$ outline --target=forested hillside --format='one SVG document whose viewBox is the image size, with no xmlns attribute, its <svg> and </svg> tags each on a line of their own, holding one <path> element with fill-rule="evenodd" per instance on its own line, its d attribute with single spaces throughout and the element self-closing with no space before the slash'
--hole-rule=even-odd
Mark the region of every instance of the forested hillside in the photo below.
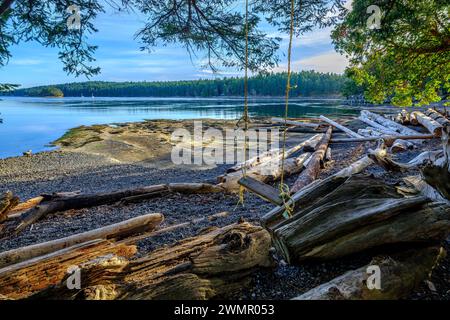
<svg viewBox="0 0 450 320">
<path fill-rule="evenodd" d="M 54 85 L 50 86 L 60 89 L 66 97 L 75 96 L 86 96 L 141 97 L 203 97 L 226 96 L 242 96 L 244 91 L 244 79 L 235 77 L 210 80 L 178 81 L 154 82 L 112 82 L 94 81 Z M 291 97 L 307 96 L 322 96 L 339 95 L 346 81 L 345 77 L 341 75 L 328 73 L 324 74 L 312 71 L 305 71 L 292 74 L 292 83 L 295 87 L 291 91 Z M 253 96 L 281 96 L 285 94 L 286 78 L 286 73 L 273 73 L 271 74 L 253 76 L 249 80 L 249 94 Z M 10 95 L 23 96 L 42 96 L 42 92 L 48 90 L 49 85 L 24 89 L 19 89 L 9 93 Z"/>
</svg>

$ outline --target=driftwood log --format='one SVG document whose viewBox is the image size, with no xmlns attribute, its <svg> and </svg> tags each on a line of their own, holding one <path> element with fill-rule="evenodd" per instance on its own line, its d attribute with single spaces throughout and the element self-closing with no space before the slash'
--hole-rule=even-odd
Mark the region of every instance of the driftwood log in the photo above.
<svg viewBox="0 0 450 320">
<path fill-rule="evenodd" d="M 438 122 L 432 118 L 419 111 L 414 111 L 413 113 L 418 122 L 419 123 L 423 126 L 432 134 L 437 137 L 441 137 L 442 135 L 442 125 Z"/>
<path fill-rule="evenodd" d="M 328 186 L 321 186 L 322 190 L 335 190 L 323 194 L 297 209 L 289 219 L 283 221 L 272 227 L 274 243 L 280 253 L 290 262 L 308 260 L 323 260 L 337 258 L 381 246 L 405 243 L 440 242 L 450 233 L 450 209 L 447 204 L 430 202 L 427 198 L 420 195 L 405 197 L 393 186 L 387 185 L 384 181 L 366 176 L 354 176 L 346 179 L 327 181 Z M 337 182 L 342 183 L 336 187 Z"/>
<path fill-rule="evenodd" d="M 64 279 L 70 267 L 81 265 L 83 263 L 101 256 L 115 255 L 125 257 L 132 257 L 137 251 L 136 246 L 132 245 L 118 244 L 108 240 L 93 240 L 28 260 L 9 266 L 0 269 L 0 295 L 4 296 L 10 299 L 22 299 L 28 297 L 34 293 L 47 288 L 58 284 Z"/>
<path fill-rule="evenodd" d="M 344 132 L 349 136 L 353 138 L 363 138 L 363 136 L 357 133 L 338 123 L 322 115 L 321 114 L 320 119 L 324 121 L 330 125 L 334 127 L 339 129 Z"/>
<path fill-rule="evenodd" d="M 50 253 L 56 251 L 81 243 L 97 239 L 106 239 L 130 236 L 128 235 L 154 230 L 164 219 L 163 215 L 158 213 L 153 213 L 130 219 L 122 222 L 70 236 L 63 238 L 40 243 L 3 252 L 0 253 L 0 267 L 3 267 Z"/>
<path fill-rule="evenodd" d="M 306 151 L 316 147 L 321 140 L 323 135 L 316 135 L 285 151 L 285 158 L 283 167 L 281 161 L 283 156 L 282 151 L 278 153 L 274 153 L 272 158 L 258 163 L 246 170 L 246 175 L 258 181 L 266 183 L 277 181 L 281 176 L 282 172 L 287 176 L 298 173 L 303 170 L 304 164 L 311 156 L 310 152 L 302 153 L 298 157 L 288 158 L 287 157 L 298 151 Z M 229 192 L 234 193 L 239 191 L 239 181 L 243 176 L 243 170 L 235 171 L 222 176 L 218 177 L 218 186 Z M 248 165 L 241 165 L 235 166 L 242 168 L 243 166 L 247 167 Z"/>
<path fill-rule="evenodd" d="M 430 108 L 426 111 L 423 113 L 426 115 L 437 122 L 442 126 L 450 126 L 450 122 L 445 116 L 438 112 Z"/>
<path fill-rule="evenodd" d="M 227 168 L 227 173 L 235 172 L 244 169 L 250 169 L 254 167 L 258 166 L 266 162 L 272 161 L 281 160 L 282 156 L 282 149 L 272 149 L 257 156 L 249 159 L 247 161 L 238 164 L 228 169 Z M 285 151 L 285 159 L 301 149 L 313 151 L 314 149 L 321 139 L 322 135 L 317 134 L 312 137 Z M 218 179 L 218 183 L 223 182 L 224 176 L 220 176 Z"/>
<path fill-rule="evenodd" d="M 315 152 L 311 156 L 306 167 L 299 176 L 291 189 L 292 194 L 293 193 L 297 192 L 312 182 L 318 177 L 320 170 L 321 164 L 323 163 L 332 133 L 332 127 L 330 126 L 327 131 L 323 136 L 321 140 L 316 147 Z"/>
<path fill-rule="evenodd" d="M 191 193 L 208 193 L 221 192 L 224 190 L 217 186 L 205 183 L 173 183 L 167 184 L 155 185 L 133 189 L 121 190 L 121 191 L 90 194 L 76 194 L 68 193 L 47 195 L 43 195 L 44 199 L 35 207 L 21 215 L 21 220 L 15 230 L 17 233 L 23 230 L 41 218 L 49 214 L 68 210 L 85 208 L 116 203 L 120 201 L 129 202 L 139 201 L 160 195 L 168 192 Z"/>
<path fill-rule="evenodd" d="M 335 174 L 322 180 L 316 180 L 301 190 L 291 196 L 291 199 L 285 204 L 290 207 L 294 207 L 294 210 L 310 205 L 310 203 L 318 198 L 320 198 L 329 193 L 342 184 L 351 176 L 362 172 L 375 162 L 367 155 L 341 170 Z M 286 205 L 281 206 L 277 206 L 261 218 L 261 222 L 268 230 L 272 230 L 284 219 L 283 214 L 286 209 Z M 379 158 L 386 154 L 384 144 L 380 142 L 376 150 L 369 150 L 373 154 L 379 154 Z"/>
<path fill-rule="evenodd" d="M 319 127 L 318 124 L 316 124 L 308 122 L 300 121 L 286 120 L 282 118 L 277 118 L 273 117 L 275 118 L 271 118 L 271 121 L 275 123 L 285 124 L 295 126 L 309 128 L 317 129 Z"/>
<path fill-rule="evenodd" d="M 433 246 L 411 250 L 406 250 L 405 252 L 394 254 L 375 257 L 368 265 L 358 269 L 350 271 L 330 281 L 310 290 L 294 299 L 295 300 L 394 300 L 405 298 L 423 281 L 428 279 L 433 269 L 445 254 L 445 250 L 437 246 Z M 373 272 L 370 267 L 374 266 L 379 267 L 380 273 L 380 288 L 375 288 L 367 284 L 374 285 L 369 278 Z"/>
<path fill-rule="evenodd" d="M 46 289 L 31 298 L 60 299 L 184 299 L 188 300 L 197 299 L 207 299 L 227 296 L 249 283 L 249 275 L 259 268 L 272 266 L 269 250 L 271 245 L 270 234 L 262 228 L 245 222 L 211 230 L 192 238 L 185 239 L 174 245 L 156 250 L 139 259 L 130 261 L 119 257 L 108 257 L 87 262 L 81 265 L 82 282 L 80 290 L 68 290 L 64 279 L 59 285 Z"/>
<path fill-rule="evenodd" d="M 278 160 L 266 162 L 249 170 L 246 171 L 246 176 L 250 177 L 258 181 L 266 183 L 274 182 L 280 178 L 283 172 L 285 177 L 298 173 L 303 170 L 305 162 L 311 157 L 311 153 L 302 153 L 297 157 L 284 160 L 284 166 L 281 166 L 282 162 Z M 218 185 L 228 192 L 235 193 L 239 191 L 239 181 L 243 176 L 243 172 L 239 171 L 227 174 L 223 178 L 223 182 Z"/>
</svg>

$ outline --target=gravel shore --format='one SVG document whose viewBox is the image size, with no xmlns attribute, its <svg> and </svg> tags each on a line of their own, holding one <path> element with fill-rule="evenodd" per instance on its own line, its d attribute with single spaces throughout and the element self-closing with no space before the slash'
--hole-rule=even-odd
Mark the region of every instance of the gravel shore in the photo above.
<svg viewBox="0 0 450 320">
<path fill-rule="evenodd" d="M 70 191 L 79 191 L 86 193 L 109 191 L 172 182 L 214 182 L 216 177 L 224 173 L 228 165 L 222 165 L 211 167 L 170 167 L 160 168 L 153 162 L 119 163 L 106 156 L 64 151 L 53 151 L 33 155 L 29 157 L 19 157 L 0 160 L 0 193 L 10 189 L 23 200 L 47 193 Z M 237 205 L 237 198 L 232 195 L 219 194 L 195 195 L 171 194 L 163 198 L 151 199 L 136 204 L 103 206 L 60 213 L 51 215 L 39 221 L 31 228 L 17 236 L 0 239 L 0 252 L 15 248 L 58 238 L 104 226 L 147 213 L 158 212 L 165 215 L 164 226 L 187 221 L 225 211 L 230 212 L 227 217 L 218 219 L 212 222 L 206 221 L 162 235 L 138 242 L 139 256 L 156 248 L 196 234 L 205 227 L 213 225 L 222 226 L 244 219 L 257 224 L 260 217 L 271 209 L 272 205 L 251 194 L 246 193 L 244 205 Z M 290 299 L 351 269 L 357 268 L 369 262 L 371 258 L 365 254 L 325 263 L 296 266 L 288 266 L 278 257 L 274 257 L 278 262 L 276 270 L 264 270 L 254 274 L 251 286 L 232 298 L 241 299 Z M 432 280 L 436 290 L 431 290 L 429 285 L 424 284 L 411 295 L 410 299 L 450 299 L 450 260 L 448 256 L 434 272 Z M 327 164 L 321 175 L 322 179 L 360 158 L 370 146 L 362 144 L 332 146 L 333 160 Z M 396 179 L 395 175 L 386 175 L 381 168 L 374 166 L 367 171 L 377 176 L 382 176 L 388 181 Z M 401 155 L 402 161 L 413 158 L 418 151 L 410 151 Z M 291 185 L 296 177 L 290 177 L 286 182 Z M 290 144 L 297 141 L 294 134 Z M 450 244 L 445 242 L 446 249 L 450 250 Z M 297 139 L 303 139 L 306 137 L 298 134 Z M 428 149 L 439 145 L 429 144 Z"/>
</svg>

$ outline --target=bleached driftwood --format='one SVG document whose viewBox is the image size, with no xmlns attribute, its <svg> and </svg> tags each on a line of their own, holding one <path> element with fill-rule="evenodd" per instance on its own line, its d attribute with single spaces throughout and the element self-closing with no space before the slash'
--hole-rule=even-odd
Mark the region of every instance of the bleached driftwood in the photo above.
<svg viewBox="0 0 450 320">
<path fill-rule="evenodd" d="M 316 179 L 320 171 L 320 167 L 326 154 L 326 152 L 332 133 L 332 127 L 330 126 L 326 132 L 317 146 L 315 152 L 311 156 L 305 169 L 299 176 L 292 187 L 290 192 L 294 193 L 298 191 L 309 184 Z"/>
<path fill-rule="evenodd" d="M 0 253 L 0 267 L 3 267 L 52 252 L 56 251 L 81 243 L 96 239 L 105 239 L 129 236 L 129 235 L 148 231 L 155 229 L 164 219 L 163 215 L 158 213 L 153 213 L 133 218 L 119 223 L 118 223 L 59 239 L 53 240 L 3 252 Z"/>
<path fill-rule="evenodd" d="M 357 161 L 333 175 L 321 180 L 316 180 L 298 192 L 292 195 L 286 204 L 289 207 L 300 208 L 307 205 L 315 199 L 333 191 L 337 187 L 343 183 L 348 178 L 362 172 L 368 167 L 374 163 L 372 159 L 370 159 L 368 154 Z M 283 216 L 282 216 L 286 209 L 285 205 L 281 206 L 277 206 L 261 218 L 261 222 L 266 228 L 270 230 L 283 220 Z M 377 149 L 372 151 L 372 153 L 380 153 L 381 158 L 381 154 L 385 154 L 384 144 L 380 143 Z"/>
<path fill-rule="evenodd" d="M 318 125 L 313 123 L 306 122 L 300 121 L 286 120 L 282 118 L 278 118 L 275 117 L 271 118 L 271 120 L 272 122 L 290 125 L 302 127 L 304 127 L 316 129 L 318 128 Z"/>
<path fill-rule="evenodd" d="M 418 122 L 423 126 L 432 134 L 437 137 L 441 137 L 442 135 L 442 125 L 438 122 L 430 117 L 419 111 L 414 111 L 413 113 Z"/>
<path fill-rule="evenodd" d="M 355 138 L 362 138 L 363 136 L 355 132 L 336 122 L 322 115 L 321 114 L 320 119 L 324 121 L 330 125 L 339 129 L 344 132 L 349 136 Z"/>
</svg>

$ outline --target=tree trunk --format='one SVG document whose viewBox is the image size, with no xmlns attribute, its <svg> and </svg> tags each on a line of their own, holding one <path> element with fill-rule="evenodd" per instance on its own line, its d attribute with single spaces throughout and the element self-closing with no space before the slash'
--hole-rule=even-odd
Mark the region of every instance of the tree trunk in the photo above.
<svg viewBox="0 0 450 320">
<path fill-rule="evenodd" d="M 192 238 L 185 239 L 174 245 L 156 250 L 139 259 L 132 261 L 127 261 L 123 259 L 109 258 L 86 263 L 81 266 L 82 278 L 82 290 L 68 290 L 65 281 L 34 296 L 33 298 L 62 299 L 179 299 L 187 300 L 223 297 L 231 294 L 245 286 L 250 280 L 249 275 L 258 268 L 270 267 L 272 263 L 269 252 L 271 245 L 270 235 L 262 228 L 246 223 L 240 223 L 216 229 Z"/>
<path fill-rule="evenodd" d="M 441 137 L 442 135 L 442 125 L 435 120 L 421 112 L 417 111 L 413 112 L 413 113 L 418 122 L 423 126 L 432 134 L 436 137 Z"/>
<path fill-rule="evenodd" d="M 448 119 L 438 112 L 432 109 L 429 109 L 423 113 L 426 115 L 440 124 L 440 125 L 445 126 L 450 126 L 450 122 Z"/>
<path fill-rule="evenodd" d="M 295 182 L 291 190 L 292 193 L 298 192 L 298 191 L 312 182 L 318 177 L 320 170 L 321 163 L 325 157 L 329 142 L 331 138 L 332 132 L 332 127 L 330 126 L 325 134 L 317 146 L 316 150 L 308 161 L 308 163 L 305 169 L 299 176 Z"/>
<path fill-rule="evenodd" d="M 0 269 L 0 294 L 11 299 L 21 299 L 26 298 L 34 293 L 58 284 L 64 279 L 70 267 L 76 266 L 98 257 L 116 255 L 124 257 L 130 257 L 137 253 L 136 246 L 132 245 L 119 244 L 106 240 L 93 240 L 41 256 L 9 266 Z"/>
<path fill-rule="evenodd" d="M 407 297 L 421 282 L 429 278 L 430 274 L 439 261 L 445 254 L 445 250 L 437 246 L 410 250 L 389 256 L 379 256 L 374 258 L 369 265 L 348 272 L 326 283 L 320 285 L 295 298 L 294 300 L 396 300 Z M 369 266 L 376 266 L 380 268 L 380 281 L 381 289 L 373 288 L 369 289 L 368 283 L 372 283 L 369 278 L 373 271 L 370 270 Z"/>
<path fill-rule="evenodd" d="M 284 167 L 281 166 L 281 161 L 278 159 L 264 163 L 251 169 L 246 172 L 247 176 L 264 183 L 269 183 L 277 180 L 281 177 L 282 171 L 286 177 L 299 172 L 303 169 L 304 163 L 311 157 L 311 153 L 304 153 L 295 158 L 289 158 L 284 161 Z M 237 171 L 224 175 L 223 182 L 218 185 L 228 192 L 234 193 L 239 191 L 239 180 L 243 177 L 243 173 L 241 171 Z"/>
<path fill-rule="evenodd" d="M 308 206 L 313 201 L 326 195 L 345 182 L 351 176 L 362 172 L 369 166 L 373 164 L 373 160 L 366 155 L 362 158 L 331 176 L 330 176 L 323 180 L 317 180 L 312 183 L 293 195 L 287 203 L 288 206 L 294 206 L 294 210 Z M 283 219 L 282 213 L 286 210 L 286 206 L 278 206 L 266 214 L 261 219 L 261 223 L 269 230 L 273 230 Z M 381 155 L 385 154 L 385 149 L 383 144 L 380 144 L 376 150 L 371 152 L 374 154 L 379 153 Z"/>
<path fill-rule="evenodd" d="M 339 129 L 344 132 L 349 136 L 355 138 L 363 138 L 363 136 L 357 133 L 334 121 L 322 115 L 321 114 L 320 119 L 326 122 L 330 125 Z"/>
<path fill-rule="evenodd" d="M 13 264 L 65 248 L 88 241 L 96 239 L 107 239 L 127 236 L 128 235 L 153 230 L 162 222 L 164 218 L 162 214 L 154 213 L 137 217 L 118 223 L 59 239 L 49 241 L 3 252 L 0 253 L 0 267 L 4 267 Z"/>
<path fill-rule="evenodd" d="M 290 125 L 302 127 L 317 129 L 318 127 L 318 125 L 316 124 L 302 121 L 298 121 L 286 120 L 282 118 L 274 118 L 276 117 L 272 118 L 271 119 L 272 122 L 284 124 L 285 123 L 288 125 Z"/>
<path fill-rule="evenodd" d="M 62 194 L 44 195 L 44 200 L 38 205 L 33 208 L 22 215 L 22 219 L 16 229 L 17 234 L 38 220 L 47 215 L 52 213 L 76 209 L 86 208 L 96 206 L 111 204 L 121 201 L 130 202 L 147 199 L 153 197 L 169 192 L 192 193 L 208 193 L 221 192 L 224 190 L 217 186 L 205 183 L 174 183 L 168 184 L 155 185 L 133 189 L 129 189 L 120 191 L 91 194 Z"/>
<path fill-rule="evenodd" d="M 266 162 L 277 160 L 281 160 L 282 156 L 282 150 L 278 149 L 272 149 L 248 160 L 244 162 L 227 169 L 227 173 L 235 172 L 244 169 L 242 168 L 249 169 L 258 166 Z M 293 147 L 285 151 L 285 159 L 296 152 L 303 148 L 309 148 L 314 149 L 321 139 L 322 135 L 321 134 L 317 134 L 312 137 Z M 220 176 L 218 182 L 223 182 L 224 176 Z"/>
<path fill-rule="evenodd" d="M 439 241 L 445 238 L 450 231 L 450 209 L 446 204 L 438 203 L 430 203 L 426 197 L 418 196 L 405 198 L 398 192 L 394 186 L 389 186 L 383 181 L 374 178 L 354 175 L 330 193 L 326 193 L 304 206 L 297 209 L 292 217 L 273 227 L 273 237 L 275 245 L 288 262 L 308 260 L 322 260 L 338 258 L 380 246 L 411 242 Z M 336 186 L 332 180 L 328 184 Z"/>
</svg>

